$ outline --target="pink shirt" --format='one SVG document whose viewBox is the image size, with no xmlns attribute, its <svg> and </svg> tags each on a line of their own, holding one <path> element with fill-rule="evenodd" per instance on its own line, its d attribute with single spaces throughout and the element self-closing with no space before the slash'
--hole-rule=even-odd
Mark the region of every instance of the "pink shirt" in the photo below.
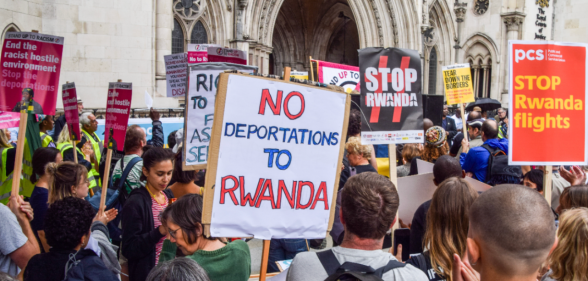
<svg viewBox="0 0 588 281">
<path fill-rule="evenodd" d="M 166 195 L 164 194 L 165 201 L 165 205 L 161 205 L 152 197 L 151 196 L 152 204 L 152 211 L 153 215 L 154 227 L 156 228 L 162 225 L 161 221 L 160 220 L 160 215 L 167 206 L 168 199 Z M 162 248 L 165 237 L 162 237 L 158 243 L 156 245 L 156 250 L 155 265 L 157 265 Z"/>
</svg>

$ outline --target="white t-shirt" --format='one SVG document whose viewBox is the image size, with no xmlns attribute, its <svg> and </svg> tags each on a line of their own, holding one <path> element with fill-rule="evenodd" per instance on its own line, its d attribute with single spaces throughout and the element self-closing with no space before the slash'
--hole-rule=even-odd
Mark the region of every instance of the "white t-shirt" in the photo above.
<svg viewBox="0 0 588 281">
<path fill-rule="evenodd" d="M 462 118 L 459 118 L 455 115 L 451 116 L 450 117 L 455 120 L 456 127 L 459 131 L 460 130 L 463 128 L 463 122 Z"/>
<path fill-rule="evenodd" d="M 4 272 L 14 277 L 20 273 L 20 269 L 9 256 L 11 253 L 20 248 L 28 241 L 28 238 L 23 234 L 22 229 L 15 216 L 7 206 L 0 204 L 0 217 L 4 219 L 0 226 L 0 271 Z"/>
<path fill-rule="evenodd" d="M 328 276 L 316 253 L 314 252 L 303 252 L 297 254 L 293 260 L 288 270 L 287 280 L 292 281 L 321 280 L 325 280 Z M 339 247 L 334 247 L 332 250 L 339 263 L 351 262 L 370 266 L 375 269 L 377 269 L 387 265 L 390 260 L 397 260 L 392 254 L 381 250 L 374 250 L 370 251 Z M 393 269 L 383 274 L 382 279 L 388 281 L 428 281 L 427 276 L 420 270 L 407 263 L 404 267 Z"/>
</svg>

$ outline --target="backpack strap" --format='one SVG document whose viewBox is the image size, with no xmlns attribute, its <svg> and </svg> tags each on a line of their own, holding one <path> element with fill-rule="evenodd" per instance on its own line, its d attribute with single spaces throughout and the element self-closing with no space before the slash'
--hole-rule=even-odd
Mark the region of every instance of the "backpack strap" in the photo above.
<svg viewBox="0 0 588 281">
<path fill-rule="evenodd" d="M 332 249 L 328 250 L 319 252 L 316 253 L 318 258 L 326 272 L 327 272 L 328 277 L 336 273 L 338 268 L 341 266 L 340 262 L 338 261 L 333 252 Z"/>
<path fill-rule="evenodd" d="M 376 270 L 374 274 L 381 277 L 385 273 L 389 271 L 397 268 L 401 268 L 405 266 L 406 266 L 406 264 L 398 261 L 396 260 L 390 260 L 387 265 Z"/>
<path fill-rule="evenodd" d="M 124 183 L 125 183 L 128 176 L 130 172 L 135 165 L 137 163 L 143 159 L 140 157 L 136 157 L 132 159 L 131 159 L 122 173 L 120 178 L 119 181 L 119 186 L 116 187 L 116 190 L 120 190 L 124 187 Z M 124 158 L 122 158 L 121 161 L 122 162 L 124 162 Z M 122 163 L 121 163 L 121 167 L 122 167 Z"/>
<path fill-rule="evenodd" d="M 417 255 L 411 256 L 411 259 L 415 259 L 417 262 L 420 270 L 421 270 L 426 273 L 428 270 L 426 262 L 426 259 L 422 253 Z"/>
</svg>

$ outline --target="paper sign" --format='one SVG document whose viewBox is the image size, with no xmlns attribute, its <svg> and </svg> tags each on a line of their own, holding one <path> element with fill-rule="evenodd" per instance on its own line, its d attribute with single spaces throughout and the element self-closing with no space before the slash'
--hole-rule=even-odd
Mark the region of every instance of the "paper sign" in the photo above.
<svg viewBox="0 0 588 281">
<path fill-rule="evenodd" d="M 113 130 L 113 138 L 117 146 L 112 148 L 122 152 L 124 149 L 124 142 L 130 113 L 132 96 L 132 83 L 114 82 L 109 83 L 108 97 L 106 109 L 105 134 L 104 143 L 105 148 L 108 148 L 109 132 L 111 127 Z"/>
<path fill-rule="evenodd" d="M 184 170 L 193 169 L 206 169 L 210 141 L 214 115 L 218 79 L 220 73 L 226 70 L 237 70 L 252 73 L 256 71 L 258 67 L 240 65 L 228 63 L 207 63 L 192 65 L 189 68 L 189 80 L 188 97 L 186 100 L 186 120 L 184 136 Z"/>
<path fill-rule="evenodd" d="M 0 112 L 0 129 L 2 129 L 18 127 L 20 122 L 20 113 L 14 112 Z"/>
<path fill-rule="evenodd" d="M 354 90 L 360 90 L 359 83 L 360 78 L 359 67 L 352 66 L 321 61 L 316 60 L 317 64 L 318 82 L 325 83 L 342 87 L 349 93 Z"/>
<path fill-rule="evenodd" d="M 186 69 L 187 65 L 187 53 L 180 53 L 164 56 L 166 71 L 167 97 L 181 97 L 185 95 L 187 73 Z"/>
<path fill-rule="evenodd" d="M 208 62 L 225 62 L 239 64 L 243 65 L 247 65 L 247 56 L 246 52 L 236 49 L 225 48 L 217 47 L 208 47 Z"/>
<path fill-rule="evenodd" d="M 359 51 L 360 76 L 363 83 L 360 83 L 361 93 L 360 104 L 361 110 L 368 120 L 362 123 L 361 144 L 422 143 L 424 139 L 422 99 L 421 92 L 421 60 L 417 51 L 413 50 L 394 48 L 364 48 Z"/>
<path fill-rule="evenodd" d="M 0 66 L 1 77 L 0 82 L 0 111 L 6 111 L 19 112 L 23 94 L 23 89 L 28 88 L 33 89 L 33 108 L 35 114 L 55 115 L 55 111 L 58 91 L 64 38 L 62 37 L 29 32 L 7 32 L 2 47 Z"/>
<path fill-rule="evenodd" d="M 417 159 L 417 168 L 419 176 L 421 174 L 433 173 L 433 170 L 434 164 L 429 162 L 424 161 L 420 159 Z"/>
<path fill-rule="evenodd" d="M 509 94 L 510 98 L 509 107 L 509 164 L 524 165 L 585 165 L 588 161 L 588 133 L 586 121 L 588 117 L 586 102 L 588 98 L 587 77 L 587 44 L 532 41 L 509 41 Z"/>
<path fill-rule="evenodd" d="M 77 94 L 75 84 L 73 82 L 62 85 L 62 97 L 64 109 L 64 113 L 68 128 L 73 140 L 81 140 L 81 134 L 79 125 L 80 123 L 79 118 L 79 114 L 77 100 Z"/>
<path fill-rule="evenodd" d="M 475 101 L 472 85 L 471 69 L 469 63 L 446 66 L 442 66 L 443 74 L 445 94 L 448 105 L 456 104 L 469 103 Z"/>
<path fill-rule="evenodd" d="M 145 94 L 144 96 L 146 107 L 149 109 L 153 107 L 153 100 L 150 94 L 145 90 Z"/>
<path fill-rule="evenodd" d="M 204 63 L 208 62 L 208 53 L 207 51 L 208 47 L 220 47 L 219 45 L 209 44 L 188 44 L 188 46 L 187 51 L 188 49 L 187 58 L 187 62 L 191 64 L 198 63 Z"/>
<path fill-rule="evenodd" d="M 347 126 L 346 114 L 349 110 L 350 98 L 348 94 L 302 84 L 244 75 L 222 73 L 220 77 L 210 158 L 207 173 L 204 210 L 211 204 L 212 210 L 209 216 L 205 210 L 203 217 L 205 225 L 210 216 L 210 232 L 213 237 L 253 237 L 261 239 L 282 238 L 324 238 L 334 216 L 331 217 L 341 169 L 344 143 Z"/>
<path fill-rule="evenodd" d="M 308 80 L 308 72 L 306 71 L 291 71 L 290 76 L 292 78 Z"/>
<path fill-rule="evenodd" d="M 279 261 L 276 261 L 276 263 L 281 271 L 283 271 L 289 268 L 293 260 L 291 259 L 287 260 Z"/>
</svg>

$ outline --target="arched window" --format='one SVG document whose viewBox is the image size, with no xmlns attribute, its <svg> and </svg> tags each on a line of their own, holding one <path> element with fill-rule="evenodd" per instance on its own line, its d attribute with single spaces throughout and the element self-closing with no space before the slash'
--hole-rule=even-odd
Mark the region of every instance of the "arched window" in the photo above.
<svg viewBox="0 0 588 281">
<path fill-rule="evenodd" d="M 2 32 L 2 38 L 0 38 L 3 42 L 4 37 L 5 37 L 7 32 L 19 32 L 20 30 L 17 26 L 12 23 L 5 27 L 3 34 Z"/>
<path fill-rule="evenodd" d="M 470 64 L 472 77 L 473 90 L 476 97 L 490 97 L 491 89 L 492 61 L 491 53 L 485 45 L 481 43 L 474 43 L 467 51 L 467 60 Z"/>
<path fill-rule="evenodd" d="M 172 54 L 179 53 L 183 53 L 184 51 L 184 34 L 179 22 L 175 19 L 174 20 L 174 27 L 172 31 Z"/>
<path fill-rule="evenodd" d="M 433 47 L 430 53 L 429 62 L 429 78 L 428 80 L 429 84 L 428 93 L 431 94 L 436 94 L 436 90 L 437 66 L 437 56 L 436 47 Z"/>
<path fill-rule="evenodd" d="M 194 26 L 192 30 L 191 35 L 190 43 L 195 44 L 207 44 L 208 42 L 208 38 L 206 30 L 204 26 L 201 21 L 197 21 Z"/>
</svg>

